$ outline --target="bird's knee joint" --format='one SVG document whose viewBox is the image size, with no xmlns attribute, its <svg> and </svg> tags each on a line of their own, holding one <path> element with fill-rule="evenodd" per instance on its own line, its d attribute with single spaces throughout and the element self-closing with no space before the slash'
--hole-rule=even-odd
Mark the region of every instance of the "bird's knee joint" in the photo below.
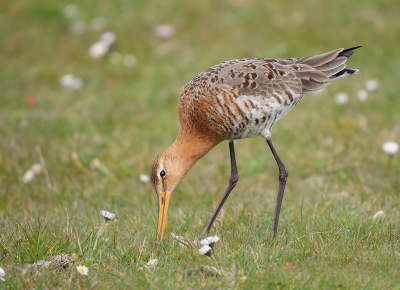
<svg viewBox="0 0 400 290">
<path fill-rule="evenodd" d="M 287 170 L 285 170 L 279 173 L 279 180 L 286 180 L 288 176 L 289 175 Z"/>
<path fill-rule="evenodd" d="M 231 175 L 230 180 L 229 178 L 229 183 L 232 185 L 236 185 L 239 179 L 239 176 L 237 175 Z"/>
</svg>

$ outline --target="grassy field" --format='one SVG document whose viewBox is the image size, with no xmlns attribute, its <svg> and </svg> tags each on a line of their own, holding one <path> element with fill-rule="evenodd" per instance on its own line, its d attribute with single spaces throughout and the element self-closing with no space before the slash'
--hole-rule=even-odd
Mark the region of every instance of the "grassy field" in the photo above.
<svg viewBox="0 0 400 290">
<path fill-rule="evenodd" d="M 127 1 L 79 1 L 80 14 L 73 18 L 65 18 L 62 10 L 70 2 L 42 0 L 2 0 L 0 7 L 0 266 L 6 271 L 5 281 L 0 281 L 0 289 L 301 289 L 400 289 L 400 161 L 399 154 L 390 159 L 381 149 L 383 142 L 393 140 L 400 143 L 400 68 L 398 60 L 400 21 L 400 2 L 375 0 L 305 1 L 211 1 Z M 272 139 L 290 173 L 283 203 L 278 238 L 272 240 L 271 225 L 278 183 L 278 169 L 266 142 L 261 138 L 241 140 L 236 147 L 240 180 L 227 202 L 212 232 L 222 238 L 214 248 L 223 272 L 221 276 L 206 267 L 218 267 L 214 261 L 198 254 L 198 246 L 182 247 L 169 233 L 184 236 L 193 241 L 198 237 L 228 183 L 230 168 L 228 143 L 221 143 L 197 163 L 174 192 L 171 200 L 166 235 L 161 247 L 154 247 L 157 219 L 157 197 L 150 184 L 141 184 L 138 174 L 148 174 L 153 158 L 171 144 L 179 131 L 177 104 L 180 90 L 185 83 L 202 71 L 219 62 L 241 57 L 299 57 L 359 45 L 363 45 L 348 62 L 348 67 L 360 69 L 360 74 L 333 84 L 320 94 L 310 95 L 273 128 Z M 88 50 L 104 31 L 115 31 L 117 37 L 116 50 L 123 55 L 134 54 L 137 63 L 131 68 L 110 62 L 110 57 L 91 59 Z M 51 266 L 42 272 L 22 271 L 27 265 L 42 260 L 50 261 L 59 254 L 70 254 L 76 262 L 64 271 L 53 272 Z M 363 102 L 358 101 L 355 93 L 370 79 L 377 79 L 381 86 Z M 83 89 L 71 91 L 61 86 L 59 79 L 65 74 L 72 74 L 83 79 Z M 47 170 L 30 183 L 21 182 L 23 175 L 32 165 L 45 162 Z M 167 40 L 154 35 L 155 26 L 166 23 L 173 24 L 177 32 Z M 97 16 L 105 17 L 109 23 L 103 31 L 93 31 L 88 24 Z M 69 30 L 75 21 L 84 21 L 88 26 L 82 34 L 76 35 Z M 99 211 L 104 209 L 115 213 L 117 217 L 104 226 Z M 344 105 L 335 104 L 335 94 L 346 91 L 350 101 Z M 90 269 L 87 276 L 78 274 L 75 265 L 85 265 Z M 383 210 L 384 218 L 372 220 L 374 213 Z M 90 166 L 96 158 L 103 164 L 94 168 Z M 152 259 L 158 259 L 158 266 L 146 265 Z"/>
</svg>

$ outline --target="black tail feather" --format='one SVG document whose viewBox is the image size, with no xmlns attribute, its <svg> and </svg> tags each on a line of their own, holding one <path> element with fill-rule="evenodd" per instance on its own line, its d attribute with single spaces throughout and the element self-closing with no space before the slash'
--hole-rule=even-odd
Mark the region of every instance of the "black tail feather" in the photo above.
<svg viewBox="0 0 400 290">
<path fill-rule="evenodd" d="M 346 68 L 333 75 L 330 77 L 336 77 L 341 76 L 346 73 L 350 75 L 353 74 L 357 73 L 359 71 L 356 69 Z"/>
<path fill-rule="evenodd" d="M 363 46 L 358 46 L 356 47 L 355 47 L 343 50 L 338 56 L 344 56 L 348 58 L 355 53 L 353 52 L 355 51 L 352 51 L 359 48 Z"/>
</svg>

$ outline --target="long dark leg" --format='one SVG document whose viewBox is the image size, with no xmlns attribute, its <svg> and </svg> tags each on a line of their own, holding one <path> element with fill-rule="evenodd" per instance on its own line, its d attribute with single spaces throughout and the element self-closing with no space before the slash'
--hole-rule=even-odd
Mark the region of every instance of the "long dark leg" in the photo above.
<svg viewBox="0 0 400 290">
<path fill-rule="evenodd" d="M 231 175 L 229 180 L 229 184 L 224 194 L 211 217 L 207 225 L 202 234 L 203 238 L 204 237 L 208 234 L 212 227 L 214 222 L 225 202 L 232 190 L 236 185 L 239 179 L 236 163 L 234 147 L 234 145 L 233 141 L 229 141 L 229 145 L 231 162 Z"/>
<path fill-rule="evenodd" d="M 273 225 L 274 239 L 277 233 L 279 217 L 285 188 L 286 183 L 288 175 L 288 172 L 278 154 L 270 138 L 267 138 L 266 140 L 270 148 L 279 168 L 279 186 L 276 203 L 274 215 Z"/>
</svg>

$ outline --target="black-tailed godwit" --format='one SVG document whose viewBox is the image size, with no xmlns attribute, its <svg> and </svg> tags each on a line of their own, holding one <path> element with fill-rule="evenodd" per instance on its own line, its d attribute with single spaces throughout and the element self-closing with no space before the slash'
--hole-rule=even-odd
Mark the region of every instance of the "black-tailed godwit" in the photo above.
<svg viewBox="0 0 400 290">
<path fill-rule="evenodd" d="M 227 61 L 214 66 L 203 72 L 190 81 L 182 90 L 179 100 L 179 114 L 181 130 L 173 144 L 167 149 L 158 155 L 153 162 L 150 175 L 151 182 L 158 196 L 159 208 L 157 239 L 161 239 L 165 231 L 168 207 L 172 191 L 185 176 L 195 163 L 219 143 L 225 140 L 229 141 L 231 164 L 231 174 L 227 188 L 203 232 L 203 236 L 208 234 L 218 214 L 239 178 L 235 159 L 234 140 L 259 136 L 265 138 L 276 161 L 279 169 L 279 186 L 274 214 L 273 227 L 274 237 L 276 236 L 280 211 L 288 172 L 278 154 L 271 140 L 271 127 L 296 105 L 307 95 L 337 80 L 357 73 L 358 70 L 345 68 L 347 60 L 359 46 L 348 49 L 339 49 L 320 55 L 285 59 L 249 58 Z"/>
</svg>

